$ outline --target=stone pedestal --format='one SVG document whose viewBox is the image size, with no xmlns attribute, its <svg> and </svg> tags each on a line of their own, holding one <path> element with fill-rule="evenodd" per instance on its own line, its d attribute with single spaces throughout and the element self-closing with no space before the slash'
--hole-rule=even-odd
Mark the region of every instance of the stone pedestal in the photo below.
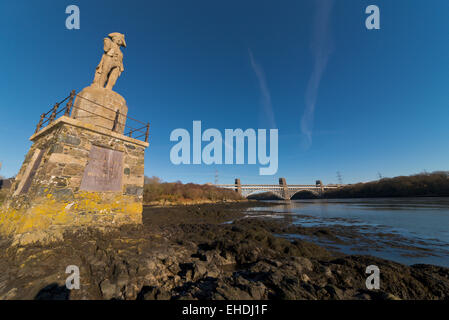
<svg viewBox="0 0 449 320">
<path fill-rule="evenodd" d="M 38 132 L 30 138 L 33 143 L 17 176 L 0 214 L 0 231 L 4 234 L 21 235 L 21 244 L 62 234 L 66 227 L 77 226 L 115 226 L 132 223 L 141 223 L 144 176 L 144 153 L 147 143 L 98 126 L 85 118 L 81 121 L 82 112 L 76 112 L 76 119 L 64 116 Z M 89 98 L 100 99 L 94 95 Z M 117 97 L 117 93 L 108 96 Z M 85 105 L 80 100 L 78 105 Z M 89 94 L 96 91 L 88 90 Z"/>
<path fill-rule="evenodd" d="M 118 119 L 118 124 L 114 131 L 123 134 L 126 121 L 126 117 L 128 110 L 125 99 L 119 94 L 114 91 L 92 85 L 83 89 L 75 100 L 74 106 L 72 114 L 72 118 L 77 119 L 86 123 L 92 124 L 104 129 L 112 130 L 117 110 L 119 111 L 120 115 Z"/>
</svg>

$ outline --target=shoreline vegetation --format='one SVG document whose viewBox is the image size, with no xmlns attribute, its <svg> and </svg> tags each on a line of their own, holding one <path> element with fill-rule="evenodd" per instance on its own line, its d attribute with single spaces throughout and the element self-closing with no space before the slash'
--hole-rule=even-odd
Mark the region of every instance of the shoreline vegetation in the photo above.
<svg viewBox="0 0 449 320">
<path fill-rule="evenodd" d="M 233 190 L 220 188 L 207 184 L 202 185 L 190 183 L 184 184 L 180 182 L 169 183 L 167 182 L 162 182 L 160 178 L 156 177 L 145 177 L 145 182 L 143 194 L 143 199 L 144 205 L 164 206 L 181 205 L 190 205 L 225 202 L 233 202 L 248 201 Z"/>
<path fill-rule="evenodd" d="M 431 173 L 423 173 L 407 176 L 400 176 L 392 178 L 383 178 L 379 180 L 371 182 L 353 184 L 337 190 L 330 190 L 324 193 L 324 198 L 357 198 L 410 197 L 440 197 L 449 196 L 449 172 L 435 172 Z"/>
</svg>

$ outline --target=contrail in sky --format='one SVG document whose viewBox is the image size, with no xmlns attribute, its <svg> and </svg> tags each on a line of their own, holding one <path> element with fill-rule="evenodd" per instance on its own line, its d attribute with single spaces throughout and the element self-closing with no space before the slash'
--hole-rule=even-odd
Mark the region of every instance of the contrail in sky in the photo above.
<svg viewBox="0 0 449 320">
<path fill-rule="evenodd" d="M 314 63 L 313 70 L 307 85 L 305 97 L 305 109 L 301 121 L 301 131 L 305 139 L 305 144 L 308 148 L 312 143 L 312 134 L 314 118 L 314 114 L 316 105 L 318 91 L 322 76 L 326 68 L 333 46 L 329 24 L 330 24 L 330 15 L 334 2 L 333 0 L 318 0 L 317 3 L 311 46 L 311 50 L 314 57 Z"/>
<path fill-rule="evenodd" d="M 271 96 L 267 85 L 266 80 L 265 74 L 262 68 L 255 60 L 252 52 L 249 48 L 248 50 L 252 68 L 256 75 L 258 79 L 261 92 L 262 96 L 262 103 L 270 128 L 276 128 L 276 124 L 272 106 Z"/>
</svg>

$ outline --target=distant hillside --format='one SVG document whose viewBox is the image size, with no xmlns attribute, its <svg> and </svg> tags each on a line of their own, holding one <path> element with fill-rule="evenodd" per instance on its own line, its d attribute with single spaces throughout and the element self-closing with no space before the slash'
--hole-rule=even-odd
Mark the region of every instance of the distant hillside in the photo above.
<svg viewBox="0 0 449 320">
<path fill-rule="evenodd" d="M 11 186 L 14 180 L 13 178 L 5 179 L 1 177 L 0 178 L 0 189 L 8 189 L 8 191 Z"/>
<path fill-rule="evenodd" d="M 432 173 L 424 173 L 408 176 L 400 176 L 392 178 L 384 178 L 380 180 L 364 183 L 352 184 L 337 190 L 330 190 L 325 192 L 322 198 L 364 198 L 387 197 L 402 197 L 425 196 L 449 196 L 449 172 L 434 172 Z M 252 195 L 248 199 L 261 200 L 280 200 L 280 198 L 270 192 L 264 192 Z M 314 199 L 319 197 L 309 192 L 301 192 L 293 195 L 292 200 L 309 199 Z"/>
<path fill-rule="evenodd" d="M 191 183 L 185 184 L 180 182 L 170 183 L 162 182 L 158 177 L 145 177 L 144 193 L 143 195 L 145 204 L 185 204 L 210 202 L 229 201 L 244 200 L 238 193 L 232 190 L 219 188 L 211 185 L 200 185 Z"/>
<path fill-rule="evenodd" d="M 353 184 L 337 190 L 330 190 L 326 192 L 323 197 L 326 198 L 361 198 L 384 197 L 399 197 L 422 196 L 449 196 L 449 172 L 435 172 L 431 173 L 424 173 L 408 176 L 400 176 L 392 178 L 385 178 L 376 181 L 364 183 Z"/>
</svg>

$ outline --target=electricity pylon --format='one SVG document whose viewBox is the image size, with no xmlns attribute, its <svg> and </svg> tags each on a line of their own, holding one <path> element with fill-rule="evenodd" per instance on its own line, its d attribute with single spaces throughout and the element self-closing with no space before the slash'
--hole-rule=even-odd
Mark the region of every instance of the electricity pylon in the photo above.
<svg viewBox="0 0 449 320">
<path fill-rule="evenodd" d="M 343 184 L 343 182 L 341 174 L 338 170 L 337 172 L 337 176 L 338 182 L 339 184 Z"/>
</svg>

